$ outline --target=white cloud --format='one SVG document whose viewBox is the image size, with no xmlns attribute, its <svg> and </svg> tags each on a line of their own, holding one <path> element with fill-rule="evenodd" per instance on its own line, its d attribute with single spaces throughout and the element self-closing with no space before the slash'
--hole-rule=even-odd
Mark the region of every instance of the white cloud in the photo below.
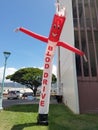
<svg viewBox="0 0 98 130">
<path fill-rule="evenodd" d="M 56 75 L 54 76 L 57 76 L 57 69 L 56 65 L 53 65 L 52 69 L 52 73 Z M 43 69 L 43 67 L 38 67 L 39 69 Z M 35 68 L 36 68 L 36 67 L 35 66 Z"/>
<path fill-rule="evenodd" d="M 52 72 L 54 74 L 57 76 L 57 69 L 56 65 L 53 65 Z"/>
<path fill-rule="evenodd" d="M 8 75 L 10 75 L 14 73 L 14 72 L 18 70 L 15 68 L 6 68 L 5 75 L 5 77 Z M 0 70 L 0 82 L 2 82 L 3 75 L 4 69 L 4 67 L 1 67 Z M 10 80 L 7 80 L 5 78 L 5 83 L 6 82 Z"/>
</svg>

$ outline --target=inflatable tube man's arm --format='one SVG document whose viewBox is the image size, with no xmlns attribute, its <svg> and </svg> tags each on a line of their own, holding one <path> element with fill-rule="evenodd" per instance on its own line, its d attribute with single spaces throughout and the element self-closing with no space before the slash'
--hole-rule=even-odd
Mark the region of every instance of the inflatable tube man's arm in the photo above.
<svg viewBox="0 0 98 130">
<path fill-rule="evenodd" d="M 48 38 L 41 35 L 39 35 L 33 32 L 22 27 L 18 28 L 14 31 L 17 31 L 15 32 L 20 31 L 30 36 L 32 36 L 32 37 L 44 42 L 48 43 Z"/>
<path fill-rule="evenodd" d="M 84 52 L 72 46 L 67 43 L 63 42 L 59 42 L 58 41 L 57 46 L 60 46 L 73 52 L 74 52 L 79 55 L 84 57 L 85 62 L 87 62 L 88 61 L 86 57 Z"/>
<path fill-rule="evenodd" d="M 57 46 L 58 44 L 58 46 L 62 46 L 62 47 L 67 49 L 73 52 L 74 52 L 79 55 L 83 56 L 84 54 L 85 53 L 76 48 L 72 46 L 67 43 L 62 42 L 58 42 Z"/>
</svg>

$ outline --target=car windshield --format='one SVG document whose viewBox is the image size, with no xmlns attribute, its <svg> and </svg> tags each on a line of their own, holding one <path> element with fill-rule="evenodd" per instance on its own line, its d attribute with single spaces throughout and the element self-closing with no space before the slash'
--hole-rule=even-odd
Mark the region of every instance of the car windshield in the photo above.
<svg viewBox="0 0 98 130">
<path fill-rule="evenodd" d="M 10 91 L 7 93 L 12 94 L 21 93 L 18 91 Z"/>
</svg>

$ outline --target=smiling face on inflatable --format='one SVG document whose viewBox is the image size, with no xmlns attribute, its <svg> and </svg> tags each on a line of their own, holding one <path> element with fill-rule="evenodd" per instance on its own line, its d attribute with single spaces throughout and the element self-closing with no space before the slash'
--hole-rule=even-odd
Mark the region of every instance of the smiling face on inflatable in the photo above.
<svg viewBox="0 0 98 130">
<path fill-rule="evenodd" d="M 60 35 L 64 24 L 65 18 L 66 17 L 55 15 L 54 16 L 53 23 L 52 24 L 49 37 L 49 40 L 54 42 L 58 42 L 59 40 Z"/>
</svg>

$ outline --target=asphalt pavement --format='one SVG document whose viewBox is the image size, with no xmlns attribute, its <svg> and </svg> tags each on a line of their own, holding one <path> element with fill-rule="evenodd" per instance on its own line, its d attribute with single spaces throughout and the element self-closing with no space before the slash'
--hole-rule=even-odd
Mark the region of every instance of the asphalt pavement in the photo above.
<svg viewBox="0 0 98 130">
<path fill-rule="evenodd" d="M 33 100 L 21 99 L 12 99 L 14 100 L 10 99 L 3 99 L 3 105 L 2 103 L 4 109 L 5 108 L 13 105 L 22 104 L 35 104 L 36 103 L 37 105 L 38 101 L 37 100 Z"/>
<path fill-rule="evenodd" d="M 39 100 L 40 99 L 36 98 L 32 100 L 24 99 L 5 99 L 7 98 L 3 99 L 3 105 L 2 103 L 3 108 L 6 108 L 14 105 L 23 104 L 39 104 Z M 50 101 L 51 104 L 56 104 L 57 103 L 56 99 L 52 98 Z"/>
</svg>

